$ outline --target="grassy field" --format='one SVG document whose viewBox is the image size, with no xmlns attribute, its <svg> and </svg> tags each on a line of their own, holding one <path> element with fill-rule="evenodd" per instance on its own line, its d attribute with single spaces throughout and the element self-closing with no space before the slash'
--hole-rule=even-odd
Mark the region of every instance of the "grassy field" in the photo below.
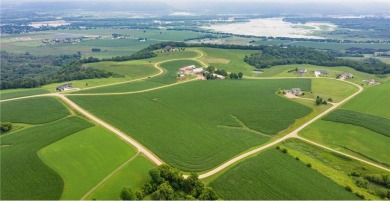
<svg viewBox="0 0 390 201">
<path fill-rule="evenodd" d="M 228 49 L 206 48 L 199 48 L 203 53 L 204 51 L 204 57 L 201 58 L 202 61 L 214 67 L 227 70 L 229 72 L 233 72 L 237 73 L 239 72 L 243 72 L 244 76 L 254 76 L 253 71 L 255 68 L 251 66 L 243 61 L 245 55 L 249 55 L 257 51 L 249 50 L 240 50 Z"/>
<path fill-rule="evenodd" d="M 0 99 L 3 100 L 8 99 L 21 97 L 26 96 L 30 96 L 35 95 L 48 93 L 48 91 L 41 88 L 35 88 L 31 89 L 14 89 L 4 90 L 0 90 Z"/>
<path fill-rule="evenodd" d="M 47 146 L 39 151 L 39 155 L 44 162 L 58 173 L 64 179 L 64 188 L 61 199 L 70 200 L 79 200 L 90 190 L 108 175 L 123 163 L 133 156 L 136 152 L 131 146 L 103 128 L 99 127 L 93 127 L 74 134 Z"/>
<path fill-rule="evenodd" d="M 91 56 L 101 58 L 117 56 L 129 55 L 146 47 L 151 44 L 160 42 L 161 41 L 171 40 L 180 41 L 189 38 L 197 37 L 204 34 L 184 31 L 158 30 L 146 30 L 146 33 L 142 30 L 131 30 L 109 29 L 96 29 L 92 30 L 61 30 L 24 34 L 12 35 L 8 35 L 1 38 L 0 42 L 3 50 L 11 52 L 20 53 L 30 52 L 31 54 L 38 55 L 51 55 L 74 54 L 80 51 L 83 58 Z M 112 39 L 104 39 L 94 40 L 73 44 L 64 44 L 46 45 L 41 42 L 44 39 L 50 39 L 55 38 L 55 35 L 60 33 L 84 35 L 90 35 L 111 36 L 113 33 L 129 35 L 131 38 L 114 40 Z M 102 52 L 92 52 L 91 48 L 100 48 Z M 144 42 L 138 41 L 140 37 L 149 39 Z M 20 39 L 24 37 L 24 41 Z"/>
<path fill-rule="evenodd" d="M 128 78 L 135 79 L 145 77 L 156 74 L 158 73 L 158 69 L 154 68 L 153 65 L 145 61 L 139 61 L 135 60 L 137 61 L 116 62 L 102 62 L 86 64 L 85 66 L 103 70 L 126 76 Z"/>
<path fill-rule="evenodd" d="M 369 88 L 361 93 L 344 105 L 341 108 L 346 109 L 364 113 L 375 115 L 383 117 L 390 119 L 390 107 L 388 103 L 390 103 L 390 82 L 386 82 L 377 86 L 373 86 Z"/>
<path fill-rule="evenodd" d="M 42 162 L 37 153 L 41 149 L 72 134 L 94 125 L 79 117 L 74 116 L 43 125 L 33 127 L 1 136 L 1 194 L 1 199 L 6 200 L 38 200 L 42 199 L 49 200 L 55 200 L 60 199 L 64 184 L 63 181 L 59 175 Z"/>
<path fill-rule="evenodd" d="M 87 199 L 92 200 L 92 199 L 103 200 L 120 200 L 120 193 L 123 187 L 127 187 L 131 188 L 134 193 L 137 189 L 141 189 L 143 184 L 147 182 L 149 178 L 148 173 L 149 170 L 155 167 L 151 162 L 142 155 L 139 155 L 135 158 L 119 171 L 115 174 L 108 180 L 102 185 L 93 192 Z"/>
<path fill-rule="evenodd" d="M 123 92 L 127 92 L 134 91 L 143 90 L 160 86 L 167 84 L 171 84 L 177 82 L 177 75 L 178 69 L 184 66 L 191 65 L 196 65 L 197 67 L 201 67 L 200 63 L 194 60 L 177 60 L 161 63 L 161 67 L 164 69 L 164 73 L 156 77 L 151 78 L 140 81 L 121 84 L 110 86 L 74 92 L 72 92 L 76 94 L 93 93 L 102 93 Z"/>
<path fill-rule="evenodd" d="M 324 100 L 328 100 L 328 98 L 332 98 L 333 102 L 339 102 L 351 95 L 359 89 L 355 86 L 351 84 L 341 81 L 337 80 L 325 79 L 312 79 L 312 89 L 311 93 L 307 93 L 302 97 L 315 99 L 318 96 L 322 97 Z"/>
<path fill-rule="evenodd" d="M 186 171 L 204 171 L 216 166 L 231 157 L 251 147 L 261 144 L 268 140 L 270 136 L 286 128 L 300 118 L 310 113 L 311 109 L 307 107 L 288 100 L 275 94 L 278 88 L 289 87 L 299 87 L 306 90 L 310 90 L 310 79 L 287 80 L 230 80 L 208 81 L 197 81 L 149 92 L 138 94 L 115 96 L 88 97 L 70 96 L 72 100 L 94 114 L 130 135 L 143 144 L 169 164 Z"/>
<path fill-rule="evenodd" d="M 307 138 L 326 145 L 330 147 L 350 153 L 355 155 L 362 156 L 377 162 L 386 164 L 390 167 L 390 148 L 388 145 L 390 142 L 390 138 L 365 128 L 348 124 L 332 122 L 328 121 L 321 120 L 314 123 L 300 132 L 300 135 Z"/>
<path fill-rule="evenodd" d="M 0 103 L 1 115 L 1 121 L 4 122 L 25 123 L 28 124 L 41 124 L 46 123 L 60 119 L 65 117 L 70 114 L 69 112 L 60 101 L 55 98 L 49 97 L 35 97 L 37 98 L 24 99 Z"/>
<path fill-rule="evenodd" d="M 322 200 L 357 200 L 358 198 L 350 192 L 346 191 L 343 187 L 335 183 L 299 161 L 288 155 L 274 149 L 272 149 L 261 153 L 238 164 L 209 184 L 223 199 L 244 200 L 305 200 L 309 199 Z"/>
<path fill-rule="evenodd" d="M 380 187 L 368 181 L 368 189 L 361 188 L 361 187 L 357 182 L 362 179 L 355 176 L 360 175 L 359 177 L 363 177 L 367 175 L 376 175 L 378 174 L 385 175 L 389 173 L 385 171 L 360 162 L 326 150 L 317 147 L 296 139 L 290 139 L 282 143 L 282 148 L 286 147 L 288 150 L 288 154 L 294 157 L 294 158 L 298 157 L 303 163 L 311 163 L 313 168 L 322 174 L 331 179 L 335 182 L 342 186 L 350 186 L 353 192 L 356 192 L 365 197 L 365 199 L 376 200 L 384 199 L 380 197 L 375 193 Z M 356 173 L 353 177 L 351 173 Z"/>
<path fill-rule="evenodd" d="M 340 109 L 333 112 L 326 116 L 323 120 L 336 122 L 349 124 L 366 128 L 373 131 L 384 135 L 388 137 L 390 137 L 390 119 L 388 119 L 381 117 L 362 113 L 348 110 L 347 110 Z"/>
</svg>

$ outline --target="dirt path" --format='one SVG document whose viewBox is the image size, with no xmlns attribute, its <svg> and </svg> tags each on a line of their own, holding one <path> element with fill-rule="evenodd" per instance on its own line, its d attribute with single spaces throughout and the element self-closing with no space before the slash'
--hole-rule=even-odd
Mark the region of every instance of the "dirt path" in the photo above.
<svg viewBox="0 0 390 201">
<path fill-rule="evenodd" d="M 376 167 L 390 172 L 389 169 L 377 164 L 344 153 L 330 148 L 299 136 L 298 133 L 300 131 L 325 115 L 334 110 L 364 90 L 360 85 L 344 80 L 339 80 L 356 86 L 359 90 L 339 103 L 332 103 L 332 107 L 328 108 L 328 109 L 302 125 L 298 128 L 285 136 L 260 147 L 237 156 L 224 163 L 212 170 L 200 175 L 199 178 L 205 178 L 213 175 L 219 172 L 233 164 L 243 159 L 275 145 L 289 138 L 297 138 L 317 146 L 328 150 L 357 160 Z M 137 149 L 139 153 L 142 153 L 156 165 L 160 165 L 164 163 L 163 161 L 142 145 L 121 131 L 100 119 L 94 116 L 70 100 L 62 94 L 58 93 L 54 93 L 50 94 L 46 94 L 31 96 L 9 99 L 0 101 L 1 102 L 35 97 L 50 96 L 57 96 L 75 110 L 79 112 L 89 119 L 111 131 L 122 139 L 133 145 Z M 153 88 L 133 92 L 111 93 L 89 94 L 65 94 L 68 95 L 81 95 L 85 96 L 92 95 L 116 95 L 137 93 L 141 93 L 149 91 L 156 90 L 192 81 L 197 79 L 194 79 Z M 202 65 L 206 66 L 208 65 L 199 59 L 205 55 L 200 50 L 191 50 L 200 53 L 196 58 L 186 58 L 166 60 L 154 64 L 156 68 L 160 69 L 159 73 L 152 77 L 160 75 L 165 71 L 159 66 L 162 63 L 172 61 L 186 59 L 195 60 L 201 63 Z M 335 78 L 317 77 L 318 78 L 296 77 L 244 77 L 247 79 L 332 79 L 336 80 Z M 98 86 L 101 87 L 137 81 L 137 80 L 132 80 L 124 82 Z M 89 195 L 85 195 L 83 198 L 87 197 Z M 143 80 L 144 78 L 138 79 L 139 80 Z"/>
<path fill-rule="evenodd" d="M 129 163 L 135 159 L 140 153 L 141 152 L 138 152 L 128 160 L 126 161 L 116 169 L 108 175 L 96 185 L 81 198 L 80 200 L 84 200 L 99 187 L 110 178 L 116 173 L 122 169 Z"/>
</svg>

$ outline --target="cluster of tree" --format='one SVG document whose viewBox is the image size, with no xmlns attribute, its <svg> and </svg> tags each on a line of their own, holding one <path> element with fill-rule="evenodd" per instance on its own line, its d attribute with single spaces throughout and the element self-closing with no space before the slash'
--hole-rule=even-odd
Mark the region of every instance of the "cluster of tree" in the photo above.
<svg viewBox="0 0 390 201">
<path fill-rule="evenodd" d="M 224 76 L 225 78 L 229 77 L 231 79 L 242 79 L 243 75 L 243 73 L 242 72 L 236 73 L 231 73 L 229 74 L 226 70 L 222 69 L 216 69 L 216 68 L 212 66 L 208 66 L 206 69 L 206 71 L 204 73 L 205 78 L 208 80 L 218 79 L 218 75 Z"/>
<path fill-rule="evenodd" d="M 12 123 L 8 122 L 0 122 L 0 134 L 3 134 L 11 130 L 12 128 Z"/>
<path fill-rule="evenodd" d="M 99 48 L 92 48 L 91 51 L 94 52 L 100 52 L 102 50 Z"/>
<path fill-rule="evenodd" d="M 244 61 L 253 66 L 257 68 L 268 68 L 272 66 L 280 65 L 293 64 L 310 64 L 314 65 L 334 67 L 335 66 L 347 66 L 356 69 L 356 70 L 372 74 L 385 74 L 390 73 L 390 65 L 383 62 L 377 59 L 372 58 L 366 59 L 362 61 L 357 61 L 349 59 L 343 59 L 337 58 L 326 52 L 323 52 L 302 47 L 295 47 L 283 48 L 272 46 L 274 47 L 270 47 L 262 48 L 261 52 L 255 53 L 249 56 L 245 56 Z"/>
<path fill-rule="evenodd" d="M 49 60 L 45 60 L 42 58 L 50 58 L 53 56 L 45 56 L 41 57 L 28 55 L 28 59 L 23 55 L 10 54 L 1 54 L 2 59 L 1 62 L 1 72 L 0 89 L 25 88 L 32 88 L 52 83 L 74 80 L 90 79 L 95 78 L 106 78 L 114 75 L 113 73 L 98 69 L 83 67 L 81 62 L 77 60 L 70 60 L 67 63 L 63 64 L 66 60 L 57 63 Z M 4 57 L 7 59 L 3 59 L 3 55 L 13 55 L 10 57 Z M 62 66 L 57 66 L 58 64 L 62 64 Z"/>
<path fill-rule="evenodd" d="M 228 35 L 221 35 L 221 36 L 209 33 L 201 36 L 190 38 L 184 39 L 184 41 L 197 40 L 208 39 L 212 40 L 210 39 L 223 38 L 231 37 Z"/>
<path fill-rule="evenodd" d="M 150 181 L 143 186 L 142 190 L 138 189 L 134 194 L 128 187 L 123 189 L 120 195 L 122 200 L 135 200 L 133 199 L 141 200 L 147 195 L 151 195 L 153 200 L 196 200 L 194 199 L 203 200 L 215 200 L 219 199 L 215 192 L 209 187 L 205 187 L 205 185 L 198 179 L 198 175 L 196 173 L 192 173 L 189 177 L 185 179 L 180 171 L 165 164 L 160 166 L 149 171 Z"/>
<path fill-rule="evenodd" d="M 322 104 L 327 105 L 327 101 L 325 99 L 324 101 L 322 97 L 317 96 L 316 99 L 316 105 L 321 105 Z"/>
</svg>

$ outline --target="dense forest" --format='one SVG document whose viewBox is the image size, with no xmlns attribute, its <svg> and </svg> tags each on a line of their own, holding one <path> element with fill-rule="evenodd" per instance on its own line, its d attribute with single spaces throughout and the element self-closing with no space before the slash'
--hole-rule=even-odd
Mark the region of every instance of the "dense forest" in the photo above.
<svg viewBox="0 0 390 201">
<path fill-rule="evenodd" d="M 33 56 L 28 53 L 22 54 L 15 54 L 2 51 L 1 54 L 1 64 L 0 89 L 25 88 L 31 88 L 52 83 L 74 80 L 109 77 L 113 75 L 113 73 L 108 72 L 91 68 L 84 68 L 79 61 L 80 55 L 76 54 L 72 55 L 52 56 Z"/>
</svg>

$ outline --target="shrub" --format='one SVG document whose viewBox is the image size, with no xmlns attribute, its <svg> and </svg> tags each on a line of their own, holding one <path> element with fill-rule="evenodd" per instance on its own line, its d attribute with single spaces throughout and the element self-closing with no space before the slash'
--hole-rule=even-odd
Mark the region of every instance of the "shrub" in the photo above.
<svg viewBox="0 0 390 201">
<path fill-rule="evenodd" d="M 312 167 L 312 164 L 311 163 L 307 163 L 307 165 L 306 166 L 310 168 Z"/>
<path fill-rule="evenodd" d="M 287 153 L 289 151 L 285 148 L 283 148 L 282 153 Z"/>
<path fill-rule="evenodd" d="M 352 190 L 350 186 L 346 186 L 345 189 L 346 190 L 350 192 L 352 192 Z"/>
</svg>

